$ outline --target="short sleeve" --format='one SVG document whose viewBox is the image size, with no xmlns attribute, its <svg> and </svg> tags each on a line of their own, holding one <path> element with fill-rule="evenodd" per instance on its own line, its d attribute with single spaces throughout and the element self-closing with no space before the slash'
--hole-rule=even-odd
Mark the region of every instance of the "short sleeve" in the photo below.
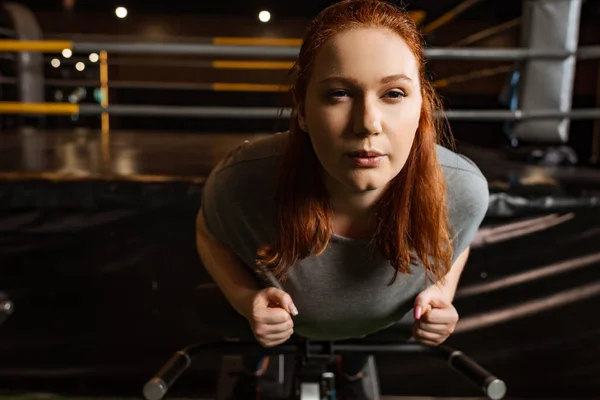
<svg viewBox="0 0 600 400">
<path fill-rule="evenodd" d="M 227 215 L 233 213 L 233 202 L 231 196 L 227 196 L 232 192 L 227 190 L 228 184 L 227 180 L 228 174 L 220 168 L 221 162 L 209 175 L 204 185 L 201 203 L 201 211 L 208 233 L 215 239 L 228 247 L 232 247 L 231 229 L 227 221 Z"/>
<path fill-rule="evenodd" d="M 453 261 L 470 246 L 476 235 L 478 230 L 486 215 L 489 204 L 489 189 L 487 180 L 475 165 L 470 160 L 463 156 L 459 156 L 471 165 L 471 168 L 454 172 L 454 178 L 451 183 L 450 206 L 451 220 L 453 227 L 453 251 L 454 249 Z"/>
<path fill-rule="evenodd" d="M 207 232 L 217 241 L 228 248 L 245 264 L 254 271 L 256 266 L 257 252 L 262 247 L 273 243 L 279 236 L 276 214 L 276 204 L 275 199 L 277 175 L 280 164 L 281 156 L 287 142 L 287 135 L 267 135 L 261 138 L 240 143 L 229 151 L 217 164 L 208 176 L 204 185 L 198 216 L 203 218 Z"/>
</svg>

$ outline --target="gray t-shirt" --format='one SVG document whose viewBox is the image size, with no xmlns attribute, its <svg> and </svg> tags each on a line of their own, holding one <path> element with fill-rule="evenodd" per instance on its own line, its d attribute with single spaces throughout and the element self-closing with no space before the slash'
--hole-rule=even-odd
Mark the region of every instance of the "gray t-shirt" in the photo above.
<svg viewBox="0 0 600 400">
<path fill-rule="evenodd" d="M 300 314 L 294 318 L 295 333 L 313 340 L 337 340 L 363 337 L 381 330 L 395 323 L 411 325 L 414 299 L 427 285 L 422 265 L 413 265 L 409 275 L 399 274 L 393 285 L 387 286 L 395 272 L 388 261 L 376 251 L 374 255 L 367 240 L 352 239 L 333 235 L 325 252 L 320 255 L 312 255 L 298 262 L 283 284 L 283 288 L 292 298 Z M 204 188 L 202 211 L 208 229 L 215 238 L 230 248 L 254 271 L 257 248 L 277 240 L 275 185 L 277 168 L 289 133 L 280 133 L 239 146 L 220 161 L 211 173 Z M 438 145 L 438 157 L 446 177 L 450 220 L 455 235 L 452 239 L 454 255 L 453 261 L 468 247 L 486 213 L 489 195 L 487 181 L 475 164 L 468 159 Z"/>
</svg>

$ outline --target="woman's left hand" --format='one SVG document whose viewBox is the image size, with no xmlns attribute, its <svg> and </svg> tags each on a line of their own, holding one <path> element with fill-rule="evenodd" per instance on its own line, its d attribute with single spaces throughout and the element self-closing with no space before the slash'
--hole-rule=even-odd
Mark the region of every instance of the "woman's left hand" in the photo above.
<svg viewBox="0 0 600 400">
<path fill-rule="evenodd" d="M 415 300 L 414 316 L 416 320 L 413 327 L 413 337 L 420 342 L 426 345 L 433 346 L 437 346 L 441 344 L 453 333 L 459 318 L 457 311 L 450 301 L 445 297 L 439 288 L 434 285 L 426 289 L 419 294 Z"/>
</svg>

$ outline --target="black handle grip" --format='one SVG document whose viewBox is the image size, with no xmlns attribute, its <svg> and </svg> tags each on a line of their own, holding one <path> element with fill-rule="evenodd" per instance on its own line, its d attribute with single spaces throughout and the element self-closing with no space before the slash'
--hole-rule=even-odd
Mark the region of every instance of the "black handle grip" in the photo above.
<svg viewBox="0 0 600 400">
<path fill-rule="evenodd" d="M 488 397 L 493 400 L 498 400 L 503 398 L 506 393 L 506 386 L 504 382 L 496 377 L 488 371 L 460 351 L 456 350 L 452 350 L 449 356 L 448 364 L 463 375 L 476 385 L 481 388 Z"/>
<path fill-rule="evenodd" d="M 171 358 L 160 370 L 155 376 L 144 385 L 143 392 L 145 399 L 150 400 L 160 400 L 164 397 L 168 390 L 179 377 L 191 364 L 191 358 L 185 351 L 177 351 Z"/>
</svg>

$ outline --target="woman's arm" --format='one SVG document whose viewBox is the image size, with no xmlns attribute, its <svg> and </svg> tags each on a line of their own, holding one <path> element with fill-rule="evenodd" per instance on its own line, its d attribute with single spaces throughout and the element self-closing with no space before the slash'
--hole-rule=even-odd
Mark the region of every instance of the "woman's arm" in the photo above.
<svg viewBox="0 0 600 400">
<path fill-rule="evenodd" d="M 446 275 L 445 280 L 437 285 L 440 289 L 445 297 L 449 302 L 453 301 L 457 288 L 459 281 L 465 265 L 468 259 L 470 252 L 470 247 L 467 247 L 458 257 L 455 261 Z"/>
<path fill-rule="evenodd" d="M 414 312 L 415 322 L 413 328 L 413 337 L 422 343 L 427 345 L 436 346 L 444 342 L 454 330 L 459 318 L 458 314 L 452 303 L 458 284 L 461 275 L 467 260 L 469 253 L 469 246 L 456 260 L 447 274 L 443 282 L 438 282 L 424 290 L 416 297 Z"/>
<path fill-rule="evenodd" d="M 196 225 L 196 240 L 197 250 L 203 264 L 209 274 L 223 293 L 226 298 L 235 310 L 247 319 L 250 318 L 252 311 L 252 300 L 260 290 L 259 286 L 256 280 L 249 270 L 230 249 L 219 242 L 210 235 L 206 227 L 201 211 L 197 214 Z"/>
</svg>

